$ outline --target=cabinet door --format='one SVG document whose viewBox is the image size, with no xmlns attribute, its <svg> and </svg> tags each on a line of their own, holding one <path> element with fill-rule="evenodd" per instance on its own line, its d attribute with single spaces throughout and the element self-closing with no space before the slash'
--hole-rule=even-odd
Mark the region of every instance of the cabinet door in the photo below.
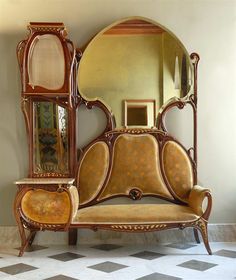
<svg viewBox="0 0 236 280">
<path fill-rule="evenodd" d="M 33 172 L 35 175 L 42 176 L 46 173 L 46 174 L 54 176 L 64 176 L 69 175 L 69 124 L 68 109 L 65 108 L 53 102 L 43 101 L 34 101 L 33 104 L 33 163 Z"/>
<path fill-rule="evenodd" d="M 64 96 L 64 97 L 76 94 L 73 84 L 73 76 L 76 68 L 75 49 L 72 42 L 66 38 L 66 30 L 63 23 L 30 23 L 28 27 L 30 31 L 30 33 L 27 39 L 20 42 L 17 48 L 17 53 L 21 71 L 22 85 L 22 94 L 27 95 L 33 95 Z"/>
<path fill-rule="evenodd" d="M 65 61 L 63 48 L 61 42 L 57 36 L 52 34 L 46 34 L 44 35 L 39 35 L 35 37 L 31 45 L 29 50 L 28 63 L 27 68 L 29 81 L 28 83 L 33 89 L 37 86 L 47 89 L 52 90 L 59 90 L 63 87 L 65 80 Z"/>
</svg>

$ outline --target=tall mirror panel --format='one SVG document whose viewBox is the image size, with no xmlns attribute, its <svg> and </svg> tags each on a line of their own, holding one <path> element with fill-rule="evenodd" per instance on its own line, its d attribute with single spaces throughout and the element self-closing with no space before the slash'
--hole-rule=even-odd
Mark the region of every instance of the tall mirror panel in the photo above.
<svg viewBox="0 0 236 280">
<path fill-rule="evenodd" d="M 68 164 L 69 166 L 68 141 L 68 114 L 67 109 L 52 102 L 37 101 L 33 103 L 34 127 L 34 146 L 33 161 L 34 165 L 33 169 L 35 174 L 52 173 L 62 174 L 66 175 L 69 171 Z"/>
</svg>

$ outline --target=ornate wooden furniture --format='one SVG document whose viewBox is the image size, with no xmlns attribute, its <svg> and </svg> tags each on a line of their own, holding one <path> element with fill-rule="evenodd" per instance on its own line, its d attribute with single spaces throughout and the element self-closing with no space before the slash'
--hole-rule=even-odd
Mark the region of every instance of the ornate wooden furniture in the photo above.
<svg viewBox="0 0 236 280">
<path fill-rule="evenodd" d="M 31 245 L 38 230 L 43 230 L 47 229 L 52 230 L 66 230 L 68 227 L 74 215 L 77 211 L 72 205 L 78 205 L 78 193 L 76 188 L 73 184 L 74 180 L 73 178 L 57 178 L 53 179 L 43 178 L 26 178 L 15 182 L 18 187 L 18 194 L 16 198 L 14 208 L 16 212 L 16 217 L 22 242 L 22 246 L 19 255 L 20 257 L 28 245 Z M 30 234 L 26 237 L 24 227 L 30 229 Z"/>
<path fill-rule="evenodd" d="M 197 66 L 199 58 L 195 53 L 189 56 L 180 41 L 163 27 L 147 19 L 136 17 L 115 23 L 101 31 L 88 45 L 83 52 L 74 49 L 73 44 L 66 37 L 66 31 L 63 23 L 33 23 L 29 25 L 30 33 L 27 39 L 19 43 L 17 50 L 22 82 L 22 109 L 25 117 L 29 143 L 29 178 L 15 182 L 19 188 L 15 199 L 14 210 L 22 241 L 20 256 L 24 253 L 25 248 L 33 242 L 36 232 L 42 230 L 67 231 L 76 234 L 76 228 L 105 229 L 132 232 L 144 232 L 175 228 L 193 227 L 196 240 L 199 242 L 198 229 L 201 233 L 207 250 L 211 255 L 207 233 L 207 224 L 211 209 L 212 200 L 210 190 L 197 186 Z M 194 127 L 192 147 L 185 147 L 167 132 L 165 122 L 165 116 L 172 107 L 183 109 L 187 104 L 192 107 Z M 89 109 L 97 107 L 105 113 L 106 125 L 95 138 L 82 145 L 77 140 L 81 126 L 78 110 L 84 106 Z M 167 204 L 135 203 L 143 197 L 156 197 L 171 202 Z M 126 100 L 133 100 L 136 111 L 127 123 L 127 115 L 123 106 Z M 112 199 L 117 197 L 127 197 L 131 199 L 130 204 L 116 204 Z M 204 199 L 208 198 L 208 204 L 205 210 L 201 207 Z M 70 234 L 71 242 L 76 243 L 76 235 Z M 26 237 L 25 229 L 31 233 Z M 109 200 L 109 206 L 102 203 Z M 153 124 L 153 117 L 158 117 Z M 141 118 L 137 112 L 144 115 Z"/>
</svg>

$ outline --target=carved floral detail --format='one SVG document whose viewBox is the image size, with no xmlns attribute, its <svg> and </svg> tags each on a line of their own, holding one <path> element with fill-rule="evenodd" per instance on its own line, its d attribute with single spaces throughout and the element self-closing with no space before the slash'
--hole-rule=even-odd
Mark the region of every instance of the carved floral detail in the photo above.
<svg viewBox="0 0 236 280">
<path fill-rule="evenodd" d="M 133 225 L 111 225 L 111 228 L 115 230 L 126 231 L 150 231 L 160 229 L 158 230 L 166 228 L 168 226 L 165 224 L 156 224 L 140 225 L 137 224 Z"/>
<path fill-rule="evenodd" d="M 129 194 L 130 198 L 134 200 L 138 200 L 141 199 L 142 195 L 142 193 L 139 189 L 135 188 L 134 188 L 130 190 Z"/>
<path fill-rule="evenodd" d="M 68 174 L 56 173 L 37 173 L 33 176 L 38 178 L 51 177 L 68 177 Z"/>
</svg>

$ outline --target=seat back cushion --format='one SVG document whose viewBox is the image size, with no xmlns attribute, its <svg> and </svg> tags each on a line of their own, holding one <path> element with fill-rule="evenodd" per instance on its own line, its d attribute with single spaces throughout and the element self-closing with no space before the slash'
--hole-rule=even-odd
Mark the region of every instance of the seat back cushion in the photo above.
<svg viewBox="0 0 236 280">
<path fill-rule="evenodd" d="M 109 150 L 107 144 L 104 142 L 99 141 L 91 146 L 86 152 L 81 162 L 78 174 L 77 182 L 78 180 L 79 189 L 80 205 L 84 204 L 88 202 L 94 198 L 102 187 L 107 173 L 109 162 Z"/>
<path fill-rule="evenodd" d="M 129 195 L 129 192 L 133 189 L 139 189 L 144 195 L 159 195 L 168 198 L 172 198 L 165 184 L 161 175 L 159 160 L 159 150 L 157 142 L 154 136 L 148 134 L 142 135 L 137 135 L 121 134 L 116 140 L 113 151 L 113 162 L 111 175 L 107 184 L 100 196 L 98 200 L 103 199 L 116 195 Z"/>
<path fill-rule="evenodd" d="M 163 146 L 154 135 L 146 133 L 144 134 L 136 134 L 124 133 L 117 136 L 110 150 L 109 151 L 108 144 L 104 141 L 98 141 L 93 144 L 86 150 L 80 163 L 77 181 L 79 190 L 80 200 L 80 205 L 86 205 L 93 200 L 96 203 L 115 196 L 131 196 L 132 191 L 136 190 L 143 195 L 158 196 L 170 200 L 177 199 L 181 201 L 186 202 L 193 184 L 193 173 L 192 164 L 188 154 L 177 142 L 168 138 Z"/>
<path fill-rule="evenodd" d="M 193 174 L 192 165 L 189 157 L 186 152 L 179 144 L 174 141 L 167 141 L 164 146 L 162 155 L 163 161 L 164 172 L 167 178 L 169 184 L 176 195 L 182 200 L 187 201 L 190 191 L 193 186 Z"/>
</svg>

